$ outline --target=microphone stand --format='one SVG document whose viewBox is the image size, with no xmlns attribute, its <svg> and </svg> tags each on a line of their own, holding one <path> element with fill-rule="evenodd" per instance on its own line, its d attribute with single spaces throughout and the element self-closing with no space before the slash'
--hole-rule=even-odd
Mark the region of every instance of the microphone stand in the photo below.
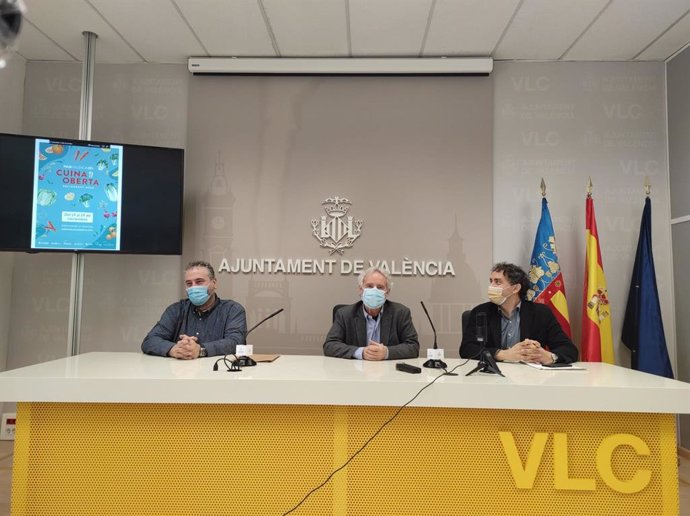
<svg viewBox="0 0 690 516">
<path fill-rule="evenodd" d="M 447 368 L 447 364 L 443 361 L 439 359 L 428 359 L 422 366 L 426 368 L 445 369 Z M 431 318 L 423 302 L 424 301 L 420 301 L 424 311 L 431 325 L 434 337 L 433 349 L 436 350 L 438 349 L 437 342 L 437 336 L 436 331 Z"/>
<path fill-rule="evenodd" d="M 236 363 L 239 367 L 243 367 L 256 366 L 258 363 L 249 356 L 244 355 L 237 357 Z M 284 309 L 282 308 L 266 317 L 247 331 L 245 337 L 245 341 L 246 343 L 246 338 L 252 331 L 265 322 L 275 316 L 282 312 Z"/>
<path fill-rule="evenodd" d="M 501 376 L 504 376 L 500 370 L 491 352 L 486 349 L 487 329 L 486 314 L 481 312 L 476 315 L 476 321 L 475 319 L 477 339 L 481 344 L 478 356 L 478 365 L 471 371 L 464 376 L 470 376 L 477 372 L 492 374 L 497 374 Z"/>
<path fill-rule="evenodd" d="M 480 352 L 478 365 L 471 371 L 464 376 L 470 376 L 478 372 L 492 374 L 497 374 L 501 376 L 504 376 L 500 370 L 494 358 L 488 350 L 482 349 Z"/>
</svg>

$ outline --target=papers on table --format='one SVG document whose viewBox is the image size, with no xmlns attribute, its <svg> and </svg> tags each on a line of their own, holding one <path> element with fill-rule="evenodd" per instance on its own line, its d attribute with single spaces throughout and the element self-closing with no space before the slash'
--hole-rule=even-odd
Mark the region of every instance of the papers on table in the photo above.
<svg viewBox="0 0 690 516">
<path fill-rule="evenodd" d="M 586 370 L 586 368 L 581 366 L 573 365 L 574 364 L 557 363 L 555 366 L 551 365 L 545 365 L 538 363 L 526 362 L 522 361 L 521 363 L 537 369 L 556 371 L 579 370 Z"/>
</svg>

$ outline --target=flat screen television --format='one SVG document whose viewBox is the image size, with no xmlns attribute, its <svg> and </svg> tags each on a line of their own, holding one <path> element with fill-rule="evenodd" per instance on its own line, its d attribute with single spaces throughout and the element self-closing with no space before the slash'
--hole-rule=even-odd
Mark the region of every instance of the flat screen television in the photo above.
<svg viewBox="0 0 690 516">
<path fill-rule="evenodd" d="M 3 186 L 3 198 L 0 206 L 0 250 L 32 252 L 85 252 L 178 255 L 182 252 L 183 189 L 184 175 L 184 151 L 180 149 L 0 133 L 0 182 Z"/>
</svg>

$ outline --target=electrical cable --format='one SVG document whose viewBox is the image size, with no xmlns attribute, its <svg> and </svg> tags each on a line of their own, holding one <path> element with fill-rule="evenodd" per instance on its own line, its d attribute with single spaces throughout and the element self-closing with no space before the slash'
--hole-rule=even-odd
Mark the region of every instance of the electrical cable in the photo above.
<svg viewBox="0 0 690 516">
<path fill-rule="evenodd" d="M 412 398 L 403 405 L 399 407 L 395 413 L 376 430 L 372 436 L 339 467 L 330 473 L 326 479 L 320 484 L 311 490 L 294 506 L 281 516 L 287 516 L 296 510 L 313 494 L 323 487 L 340 471 L 349 465 L 393 420 L 397 418 L 401 411 L 414 401 L 423 391 L 435 383 L 441 377 L 449 375 L 454 375 L 454 371 L 464 364 L 459 364 L 449 371 L 445 370 L 431 381 L 422 387 Z"/>
<path fill-rule="evenodd" d="M 217 372 L 219 368 L 218 365 L 219 362 L 223 361 L 227 369 L 227 372 L 234 372 L 241 371 L 241 369 L 237 363 L 239 359 L 235 354 L 227 354 L 217 359 L 214 363 L 212 370 Z M 233 356 L 236 360 L 229 360 L 227 356 Z"/>
</svg>

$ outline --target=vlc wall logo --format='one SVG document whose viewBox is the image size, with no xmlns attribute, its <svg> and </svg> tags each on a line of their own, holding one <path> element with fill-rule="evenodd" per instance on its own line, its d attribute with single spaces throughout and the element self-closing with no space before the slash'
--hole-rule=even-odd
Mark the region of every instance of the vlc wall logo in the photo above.
<svg viewBox="0 0 690 516">
<path fill-rule="evenodd" d="M 320 220 L 314 219 L 311 220 L 312 232 L 313 236 L 319 241 L 320 247 L 330 249 L 329 254 L 339 253 L 343 256 L 345 248 L 351 248 L 354 242 L 361 234 L 362 227 L 365 221 L 361 220 L 354 220 L 352 216 L 346 216 L 352 204 L 348 199 L 336 196 L 325 199 L 322 204 L 327 215 L 321 215 Z"/>
</svg>

